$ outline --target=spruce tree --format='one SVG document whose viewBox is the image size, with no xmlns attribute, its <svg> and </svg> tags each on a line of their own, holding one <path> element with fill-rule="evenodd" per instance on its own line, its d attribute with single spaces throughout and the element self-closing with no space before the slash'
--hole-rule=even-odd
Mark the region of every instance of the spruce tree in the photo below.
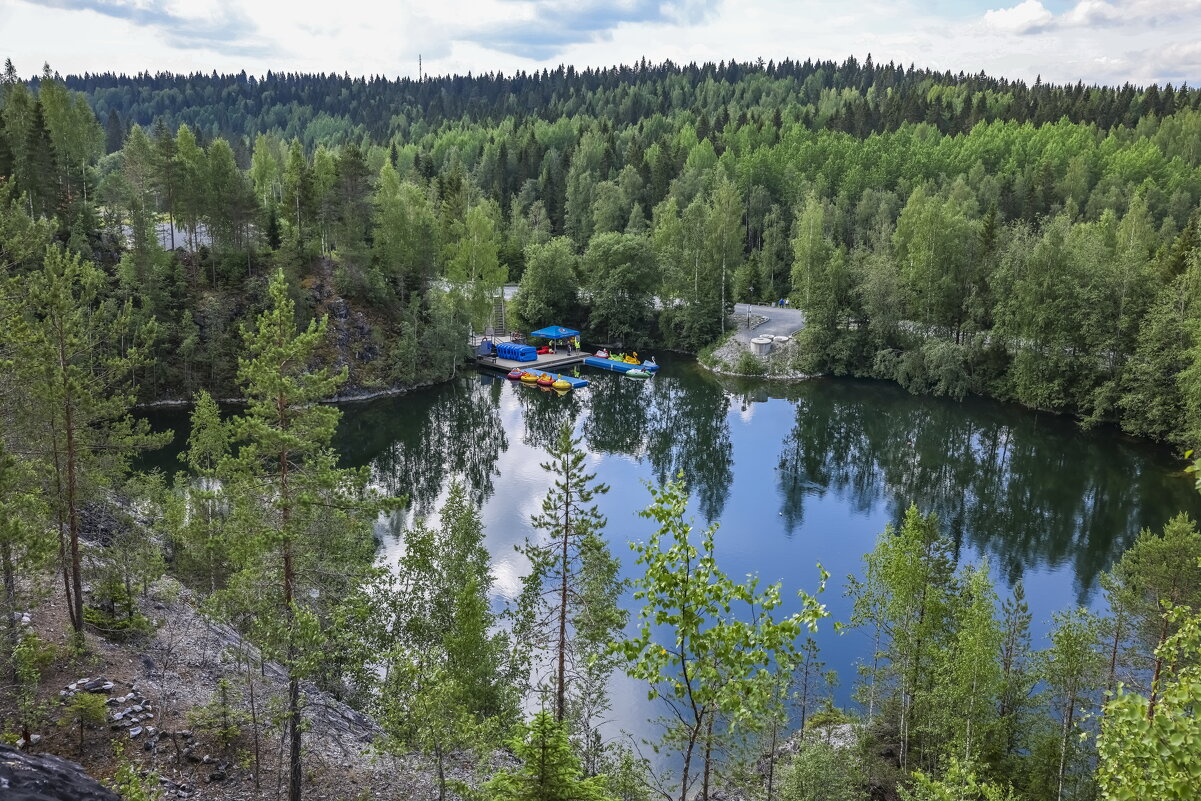
<svg viewBox="0 0 1201 801">
<path fill-rule="evenodd" d="M 582 778 L 578 757 L 572 751 L 564 725 L 546 711 L 539 711 L 524 730 L 510 743 L 514 754 L 522 763 L 519 769 L 500 772 L 483 786 L 483 797 L 489 801 L 608 801 L 603 777 Z"/>
</svg>

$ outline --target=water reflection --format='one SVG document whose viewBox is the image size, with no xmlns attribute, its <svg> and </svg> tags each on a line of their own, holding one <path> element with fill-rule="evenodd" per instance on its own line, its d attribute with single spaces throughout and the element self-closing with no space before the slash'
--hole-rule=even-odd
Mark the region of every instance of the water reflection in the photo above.
<svg viewBox="0 0 1201 801">
<path fill-rule="evenodd" d="M 511 382 L 517 402 L 521 408 L 522 444 L 539 451 L 545 451 L 552 445 L 560 428 L 565 424 L 574 429 L 583 406 L 581 393 L 570 391 L 560 395 L 557 391 L 536 386 L 523 385 L 519 382 Z"/>
<path fill-rule="evenodd" d="M 892 520 L 898 519 L 910 502 L 937 514 L 958 548 L 966 546 L 986 555 L 1011 583 L 1028 568 L 1072 566 L 1077 597 L 1083 602 L 1099 575 L 1128 544 L 1141 526 L 1158 527 L 1179 509 L 1195 509 L 1198 501 L 1183 481 L 1165 481 L 1166 455 L 1148 448 L 1121 442 L 1111 433 L 1083 434 L 1069 421 L 988 402 L 955 402 L 913 397 L 891 385 L 852 381 L 823 381 L 794 386 L 785 393 L 795 402 L 794 424 L 781 445 L 777 471 L 783 519 L 789 533 L 803 523 L 806 499 L 833 491 L 858 511 L 884 503 Z"/>
<path fill-rule="evenodd" d="M 499 455 L 509 448 L 508 434 L 501 423 L 500 402 L 504 388 L 503 379 L 474 374 L 459 381 L 396 398 L 346 406 L 334 444 L 346 465 L 372 465 L 373 480 L 387 493 L 408 496 L 412 513 L 422 517 L 432 511 L 451 476 L 461 476 L 473 501 L 482 504 L 493 495 Z"/>
<path fill-rule="evenodd" d="M 728 418 L 732 399 L 719 382 L 705 379 L 694 372 L 686 378 L 654 382 L 651 386 L 652 407 L 646 421 L 648 453 L 656 481 L 662 483 L 682 471 L 692 494 L 697 497 L 701 514 L 708 522 L 720 519 L 728 499 L 733 476 L 732 444 Z"/>
</svg>

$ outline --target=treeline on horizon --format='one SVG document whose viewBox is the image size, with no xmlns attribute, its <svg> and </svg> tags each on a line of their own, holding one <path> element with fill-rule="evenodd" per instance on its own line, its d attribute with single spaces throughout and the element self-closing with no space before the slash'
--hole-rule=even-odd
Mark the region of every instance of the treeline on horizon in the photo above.
<svg viewBox="0 0 1201 801">
<path fill-rule="evenodd" d="M 1185 445 L 1201 439 L 1201 352 L 1198 348 L 1198 204 L 1201 194 L 1201 92 L 1185 87 L 1098 87 L 1033 84 L 848 61 L 649 66 L 391 81 L 330 76 L 90 76 L 22 82 L 9 64 L 4 81 L 0 164 L 14 209 L 51 221 L 52 237 L 102 265 L 119 293 L 161 324 L 154 365 L 140 383 L 148 396 L 230 391 L 237 323 L 262 305 L 269 268 L 284 267 L 304 314 L 333 313 L 329 357 L 351 365 L 356 386 L 423 383 L 453 374 L 458 353 L 444 346 L 461 329 L 486 327 L 499 283 L 522 281 L 510 318 L 521 324 L 581 324 L 593 341 L 700 351 L 722 337 L 733 301 L 791 299 L 809 318 L 798 369 L 894 379 L 913 391 L 959 396 L 980 393 Z"/>
<path fill-rule="evenodd" d="M 905 123 L 928 122 L 944 133 L 967 132 L 979 122 L 1001 119 L 1042 124 L 1065 118 L 1074 123 L 1092 123 L 1105 130 L 1117 125 L 1133 126 L 1146 114 L 1161 117 L 1201 105 L 1201 90 L 1168 84 L 1163 87 L 1057 85 L 947 72 L 891 63 L 876 65 L 869 54 L 862 63 L 852 56 L 840 64 L 831 60 L 729 62 L 677 65 L 670 61 L 579 70 L 567 64 L 552 70 L 397 78 L 268 72 L 263 76 L 238 74 L 103 73 L 66 76 L 67 88 L 87 94 L 100 119 L 149 127 L 160 119 L 172 129 L 183 123 L 211 137 L 253 137 L 266 131 L 313 146 L 330 140 L 330 123 L 339 130 L 334 142 L 412 136 L 411 125 L 422 122 L 426 128 L 445 122 L 499 122 L 511 117 L 553 121 L 561 117 L 585 116 L 609 119 L 617 127 L 636 124 L 655 113 L 710 114 L 712 127 L 719 132 L 730 122 L 746 123 L 725 106 L 735 102 L 740 112 L 796 110 L 796 119 L 813 127 L 844 131 L 860 137 L 895 130 Z"/>
</svg>

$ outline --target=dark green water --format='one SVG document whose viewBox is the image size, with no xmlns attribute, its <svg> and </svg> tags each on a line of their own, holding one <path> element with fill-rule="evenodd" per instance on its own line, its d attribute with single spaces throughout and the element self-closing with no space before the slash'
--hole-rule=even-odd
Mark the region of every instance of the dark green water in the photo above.
<svg viewBox="0 0 1201 801">
<path fill-rule="evenodd" d="M 696 522 L 719 521 L 718 562 L 733 577 L 756 572 L 766 581 L 783 580 L 786 590 L 815 589 L 819 561 L 833 576 L 823 599 L 836 620 L 850 616 L 842 588 L 886 524 L 897 521 L 910 502 L 937 513 L 963 560 L 988 559 L 1002 595 L 1019 577 L 1024 580 L 1039 646 L 1053 612 L 1076 604 L 1099 605 L 1098 578 L 1143 527 L 1158 527 L 1179 510 L 1201 515 L 1201 502 L 1172 453 L 1107 431 L 1081 432 L 1071 421 L 982 400 L 952 401 L 911 396 L 891 383 L 822 379 L 788 384 L 718 379 L 690 363 L 675 363 L 647 382 L 591 370 L 592 387 L 562 397 L 509 382 L 504 377 L 470 373 L 455 382 L 390 399 L 346 405 L 336 444 L 347 465 L 370 465 L 381 488 L 411 497 L 410 510 L 381 526 L 382 558 L 394 558 L 409 519 L 434 513 L 451 479 L 465 480 L 481 505 L 500 595 L 513 593 L 524 567 L 512 548 L 531 532 L 529 522 L 548 486 L 541 453 L 560 425 L 569 421 L 584 438 L 594 472 L 613 488 L 599 503 L 608 520 L 607 533 L 628 572 L 634 565 L 625 541 L 646 538 L 650 523 L 635 515 L 650 499 L 643 482 L 658 482 L 682 470 L 690 486 Z M 838 636 L 826 621 L 819 636 L 823 659 L 843 677 L 842 699 L 848 698 L 856 660 L 870 651 L 867 636 L 851 631 Z M 646 715 L 644 693 L 632 687 L 616 693 L 615 721 L 632 730 Z M 186 426 L 186 414 L 155 414 L 155 425 Z"/>
</svg>

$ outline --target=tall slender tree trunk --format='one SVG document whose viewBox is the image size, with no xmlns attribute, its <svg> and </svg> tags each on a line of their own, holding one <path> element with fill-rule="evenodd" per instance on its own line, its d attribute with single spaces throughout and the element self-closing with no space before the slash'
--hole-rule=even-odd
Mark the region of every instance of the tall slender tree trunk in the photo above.
<svg viewBox="0 0 1201 801">
<path fill-rule="evenodd" d="M 1154 668 L 1148 703 L 1147 719 L 1151 722 L 1154 718 L 1158 699 L 1158 692 L 1164 660 L 1158 654 L 1168 635 L 1168 618 L 1161 613 L 1161 627 L 1155 652 Z"/>
<path fill-rule="evenodd" d="M 16 596 L 16 573 L 10 544 L 6 540 L 0 548 L 0 562 L 3 568 L 4 598 L 5 598 L 4 612 L 6 620 L 6 633 L 9 645 L 10 661 L 10 680 L 17 693 L 21 685 L 21 675 L 16 655 L 20 637 L 17 619 Z M 29 722 L 24 714 L 20 714 L 20 724 L 25 741 L 30 742 Z"/>
<path fill-rule="evenodd" d="M 288 697 L 289 760 L 288 781 L 288 801 L 302 801 L 301 738 L 301 726 L 299 680 L 295 665 L 297 655 L 294 640 L 294 595 L 295 573 L 294 556 L 288 531 L 291 513 L 289 486 L 289 451 L 280 451 L 278 461 L 279 479 L 280 526 L 283 537 L 283 600 L 288 627 L 287 667 L 289 688 Z M 282 429 L 287 429 L 286 411 L 287 399 L 281 394 L 277 399 L 277 408 Z"/>
<path fill-rule="evenodd" d="M 562 571 L 560 591 L 560 600 L 558 634 L 558 655 L 556 701 L 556 721 L 562 722 L 565 712 L 565 661 L 567 641 L 566 623 L 567 619 L 568 581 L 567 571 L 568 567 L 568 543 L 567 528 L 563 532 L 561 546 L 561 567 Z"/>
<path fill-rule="evenodd" d="M 434 746 L 434 753 L 438 784 L 438 801 L 445 801 L 446 795 L 446 784 L 444 752 L 439 743 Z"/>
<path fill-rule="evenodd" d="M 1074 714 L 1074 692 L 1069 694 L 1068 708 L 1063 721 L 1061 732 L 1061 749 L 1058 773 L 1058 780 L 1057 801 L 1062 801 L 1065 775 L 1066 771 L 1066 760 L 1070 731 Z"/>
<path fill-rule="evenodd" d="M 685 749 L 681 777 L 680 796 L 679 801 L 688 801 L 688 789 L 692 757 L 696 742 L 700 729 L 701 722 L 698 719 L 697 726 L 691 728 Z"/>
<path fill-rule="evenodd" d="M 701 797 L 702 801 L 708 801 L 709 797 L 711 774 L 714 715 L 710 714 L 706 730 L 704 752 L 703 757 L 704 761 L 703 768 L 702 790 Z"/>
<path fill-rule="evenodd" d="M 768 758 L 767 795 L 766 801 L 773 801 L 774 791 L 774 772 L 776 760 L 776 754 L 778 739 L 779 724 L 778 720 L 773 719 L 769 753 Z"/>
<path fill-rule="evenodd" d="M 67 498 L 67 512 L 70 554 L 71 587 L 72 595 L 69 599 L 71 621 L 77 636 L 82 639 L 84 628 L 82 593 L 81 562 L 79 546 L 80 524 L 78 508 L 78 456 L 74 428 L 74 412 L 72 399 L 69 390 L 64 404 L 65 416 Z M 62 366 L 65 376 L 65 362 Z"/>
<path fill-rule="evenodd" d="M 1122 627 L 1122 616 L 1120 613 L 1114 617 L 1114 631 L 1111 649 L 1111 656 L 1107 683 L 1107 687 L 1112 693 L 1116 688 L 1116 671 L 1120 638 Z"/>
<path fill-rule="evenodd" d="M 558 659 L 556 705 L 556 720 L 561 723 L 565 714 L 565 676 L 567 637 L 568 575 L 569 561 L 569 538 L 571 531 L 571 499 L 570 468 L 564 470 L 564 482 L 561 542 L 561 576 L 558 636 Z"/>
</svg>

